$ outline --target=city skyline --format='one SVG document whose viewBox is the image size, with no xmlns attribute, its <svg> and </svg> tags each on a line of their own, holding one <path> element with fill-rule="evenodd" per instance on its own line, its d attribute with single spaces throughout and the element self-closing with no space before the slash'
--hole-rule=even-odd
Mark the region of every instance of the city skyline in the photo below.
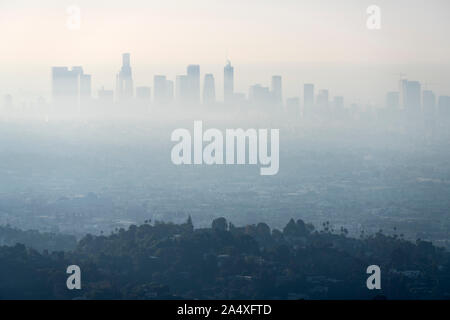
<svg viewBox="0 0 450 320">
<path fill-rule="evenodd" d="M 24 97 L 51 96 L 48 81 L 42 81 L 44 73 L 48 74 L 48 67 L 54 65 L 81 65 L 95 76 L 92 80 L 93 90 L 103 87 L 114 89 L 118 63 L 118 55 L 123 52 L 133 52 L 134 86 L 148 86 L 154 75 L 164 74 L 174 82 L 189 63 L 202 64 L 202 73 L 220 74 L 225 59 L 231 59 L 239 71 L 239 81 L 235 83 L 236 91 L 247 91 L 249 86 L 277 74 L 283 75 L 285 96 L 295 96 L 303 83 L 313 83 L 324 88 L 332 88 L 337 95 L 351 97 L 361 103 L 383 104 L 385 94 L 398 80 L 397 73 L 405 73 L 407 77 L 429 83 L 429 88 L 447 95 L 450 84 L 450 49 L 446 32 L 450 26 L 446 14 L 450 8 L 449 1 L 437 0 L 425 2 L 417 0 L 381 1 L 376 3 L 381 9 L 381 30 L 369 30 L 366 25 L 368 15 L 366 11 L 371 2 L 347 0 L 338 3 L 328 0 L 321 0 L 310 3 L 287 0 L 281 5 L 274 0 L 254 1 L 145 1 L 131 0 L 125 4 L 121 2 L 80 1 L 76 3 L 45 0 L 38 4 L 28 1 L 0 2 L 0 34 L 5 44 L 1 56 L 0 95 L 11 94 Z M 73 4 L 80 10 L 80 24 L 78 29 L 67 26 Z M 222 79 L 215 77 L 216 88 L 223 87 Z M 271 85 L 268 80 L 263 86 Z M 217 98 L 222 99 L 220 91 Z"/>
</svg>

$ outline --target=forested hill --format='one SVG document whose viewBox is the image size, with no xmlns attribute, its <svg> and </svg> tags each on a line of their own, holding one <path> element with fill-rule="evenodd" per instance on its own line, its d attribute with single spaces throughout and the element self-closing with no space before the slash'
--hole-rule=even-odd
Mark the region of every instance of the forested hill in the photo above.
<svg viewBox="0 0 450 320">
<path fill-rule="evenodd" d="M 318 230 L 300 220 L 291 220 L 283 230 L 272 229 L 264 223 L 236 228 L 222 217 L 213 221 L 211 228 L 195 229 L 190 219 L 185 224 L 149 223 L 118 230 L 108 236 L 85 236 L 73 251 L 39 252 L 22 245 L 0 247 L 0 298 L 59 299 L 85 298 L 90 299 L 150 299 L 183 298 L 214 299 L 369 299 L 382 296 L 388 299 L 411 299 L 450 298 L 450 254 L 426 241 L 409 242 L 396 235 L 386 235 L 381 232 L 356 239 L 348 237 L 345 229 L 335 230 L 326 222 Z M 73 264 L 81 266 L 82 290 L 68 290 L 66 286 L 66 267 Z M 368 290 L 366 286 L 366 268 L 372 264 L 380 265 L 382 290 Z"/>
<path fill-rule="evenodd" d="M 0 246 L 11 246 L 19 243 L 40 251 L 46 250 L 51 251 L 72 250 L 76 247 L 77 243 L 75 236 L 58 233 L 44 232 L 40 232 L 36 230 L 28 230 L 24 231 L 7 225 L 8 226 L 0 226 Z"/>
</svg>

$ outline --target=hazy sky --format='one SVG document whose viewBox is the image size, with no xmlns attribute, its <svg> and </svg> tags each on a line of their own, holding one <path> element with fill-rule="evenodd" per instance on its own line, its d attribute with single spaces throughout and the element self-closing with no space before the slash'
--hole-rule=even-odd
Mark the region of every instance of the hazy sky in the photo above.
<svg viewBox="0 0 450 320">
<path fill-rule="evenodd" d="M 0 1 L 0 37 L 2 45 L 0 51 L 0 94 L 18 92 L 48 95 L 50 88 L 50 67 L 54 65 L 82 65 L 87 73 L 92 73 L 94 93 L 101 85 L 113 89 L 115 75 L 120 67 L 122 52 L 131 52 L 135 84 L 153 86 L 153 74 L 167 74 L 171 79 L 185 71 L 185 66 L 190 63 L 201 64 L 201 73 L 214 72 L 219 90 L 222 85 L 222 68 L 228 55 L 236 68 L 236 89 L 247 93 L 248 86 L 256 82 L 268 86 L 271 74 L 282 74 L 284 82 L 285 96 L 298 95 L 303 82 L 315 82 L 318 88 L 329 88 L 331 95 L 342 94 L 356 99 L 378 99 L 385 90 L 395 90 L 398 78 L 397 73 L 404 72 L 408 78 L 430 83 L 429 87 L 442 94 L 450 94 L 450 0 L 316 0 L 312 1 L 290 0 L 131 0 L 125 1 L 75 0 L 71 1 L 53 0 L 28 1 L 20 0 Z M 381 30 L 367 30 L 367 6 L 375 4 L 381 7 Z M 70 30 L 65 26 L 68 18 L 66 10 L 69 5 L 77 5 L 81 10 L 80 30 Z M 218 89 L 218 98 L 223 95 Z"/>
</svg>

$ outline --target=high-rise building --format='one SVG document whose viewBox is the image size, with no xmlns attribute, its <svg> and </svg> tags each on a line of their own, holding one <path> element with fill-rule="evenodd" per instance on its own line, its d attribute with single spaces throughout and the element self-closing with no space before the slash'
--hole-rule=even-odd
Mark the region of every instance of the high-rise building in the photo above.
<svg viewBox="0 0 450 320">
<path fill-rule="evenodd" d="M 114 99 L 114 94 L 113 90 L 105 90 L 103 86 L 98 92 L 98 96 L 99 102 L 103 105 L 111 107 L 113 103 Z"/>
<path fill-rule="evenodd" d="M 230 61 L 228 60 L 226 65 L 224 68 L 224 101 L 225 103 L 229 103 L 233 102 L 234 92 L 234 67 L 232 66 Z"/>
<path fill-rule="evenodd" d="M 52 67 L 52 99 L 54 104 L 57 108 L 65 110 L 78 111 L 80 104 L 86 103 L 91 97 L 91 76 L 87 74 L 84 74 L 82 66 L 74 66 L 70 71 L 68 67 Z"/>
<path fill-rule="evenodd" d="M 274 103 L 277 105 L 281 105 L 282 103 L 282 77 L 277 75 L 273 76 L 272 75 L 271 84 L 271 91 Z"/>
<path fill-rule="evenodd" d="M 399 81 L 399 105 L 404 109 L 406 109 L 407 99 L 407 90 L 408 80 L 406 79 L 402 79 L 400 80 Z"/>
<path fill-rule="evenodd" d="M 385 103 L 386 107 L 387 108 L 391 110 L 395 110 L 399 109 L 400 103 L 400 93 L 395 91 L 391 91 L 393 92 L 388 92 L 386 95 L 386 99 Z"/>
<path fill-rule="evenodd" d="M 342 111 L 344 108 L 344 97 L 342 96 L 335 96 L 333 100 L 333 107 L 335 110 Z"/>
<path fill-rule="evenodd" d="M 436 97 L 432 90 L 425 90 L 423 91 L 422 100 L 423 112 L 427 114 L 434 114 L 436 106 Z"/>
<path fill-rule="evenodd" d="M 171 103 L 173 101 L 174 95 L 174 82 L 171 80 L 167 80 L 166 83 L 166 101 L 167 103 Z"/>
<path fill-rule="evenodd" d="M 215 82 L 213 74 L 205 74 L 204 80 L 203 95 L 203 103 L 206 104 L 214 104 L 216 99 L 215 94 Z"/>
<path fill-rule="evenodd" d="M 249 92 L 249 98 L 250 102 L 255 103 L 253 104 L 264 106 L 264 105 L 268 105 L 271 101 L 271 93 L 269 89 L 269 87 L 264 87 L 259 84 L 254 84 L 256 85 L 251 86 Z"/>
<path fill-rule="evenodd" d="M 189 65 L 187 68 L 187 74 L 188 96 L 188 101 L 191 103 L 196 104 L 200 103 L 200 66 L 198 65 Z"/>
<path fill-rule="evenodd" d="M 168 88 L 166 76 L 162 75 L 155 75 L 154 78 L 154 102 L 159 105 L 167 103 L 168 92 Z"/>
<path fill-rule="evenodd" d="M 319 111 L 323 112 L 327 110 L 329 105 L 329 94 L 328 90 L 320 90 L 317 96 L 317 101 L 316 103 L 319 110 Z"/>
<path fill-rule="evenodd" d="M 405 100 L 406 98 L 405 106 L 406 110 L 410 112 L 415 113 L 419 112 L 421 108 L 421 86 L 419 82 L 417 81 L 407 81 L 406 87 L 406 91 Z"/>
<path fill-rule="evenodd" d="M 133 97 L 133 86 L 132 71 L 130 63 L 130 54 L 125 52 L 122 56 L 122 65 L 121 69 L 116 78 L 117 84 L 116 88 L 118 101 L 122 101 Z"/>
<path fill-rule="evenodd" d="M 188 80 L 186 75 L 178 75 L 176 78 L 176 99 L 179 104 L 185 104 L 188 100 Z"/>
<path fill-rule="evenodd" d="M 314 84 L 304 84 L 303 96 L 304 98 L 304 109 L 303 111 L 304 115 L 312 112 L 314 107 L 314 94 L 315 96 L 314 89 Z"/>
</svg>

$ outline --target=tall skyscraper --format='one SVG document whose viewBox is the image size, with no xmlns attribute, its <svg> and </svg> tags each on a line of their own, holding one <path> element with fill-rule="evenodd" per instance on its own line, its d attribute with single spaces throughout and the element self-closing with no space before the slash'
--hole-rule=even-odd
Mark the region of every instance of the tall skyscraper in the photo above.
<svg viewBox="0 0 450 320">
<path fill-rule="evenodd" d="M 206 104 L 214 104 L 216 99 L 215 94 L 215 83 L 213 74 L 205 74 L 204 80 L 203 95 L 203 103 Z"/>
<path fill-rule="evenodd" d="M 225 103 L 229 103 L 233 102 L 234 92 L 234 67 L 232 66 L 230 61 L 228 60 L 226 65 L 224 68 L 224 101 Z"/>
<path fill-rule="evenodd" d="M 176 78 L 176 97 L 177 103 L 181 104 L 185 104 L 188 100 L 188 80 L 186 75 L 178 75 Z"/>
<path fill-rule="evenodd" d="M 122 65 L 121 69 L 116 78 L 117 84 L 117 88 L 116 88 L 118 100 L 120 101 L 128 99 L 133 97 L 133 86 L 132 71 L 130 63 L 130 54 L 125 52 L 122 56 Z"/>
<path fill-rule="evenodd" d="M 419 82 L 417 81 L 407 81 L 406 88 L 406 95 L 405 97 L 406 101 L 405 105 L 406 109 L 410 112 L 417 113 L 420 111 L 421 107 L 421 86 Z"/>
<path fill-rule="evenodd" d="M 65 110 L 78 111 L 80 105 L 88 101 L 91 97 L 91 76 L 87 74 L 84 74 L 82 66 L 75 66 L 70 70 L 66 67 L 52 67 L 52 98 L 53 102 L 58 109 Z"/>
<path fill-rule="evenodd" d="M 154 90 L 154 100 L 155 104 L 159 105 L 166 104 L 168 99 L 167 100 L 168 94 L 168 88 L 166 76 L 162 75 L 155 75 L 154 78 L 154 86 L 153 84 Z"/>
<path fill-rule="evenodd" d="M 432 90 L 424 90 L 423 93 L 422 100 L 423 98 L 422 103 L 424 113 L 429 114 L 434 114 L 436 106 L 436 97 Z"/>
<path fill-rule="evenodd" d="M 200 66 L 198 65 L 189 65 L 187 68 L 187 73 L 188 95 L 188 99 L 190 103 L 196 104 L 200 103 Z"/>
<path fill-rule="evenodd" d="M 271 93 L 269 87 L 264 87 L 259 84 L 254 84 L 256 85 L 251 86 L 249 90 L 249 98 L 250 102 L 251 102 L 257 106 L 267 106 L 271 101 Z"/>
<path fill-rule="evenodd" d="M 406 79 L 402 79 L 400 80 L 399 81 L 399 105 L 404 109 L 408 108 L 407 107 L 406 105 L 407 103 L 407 88 L 408 80 Z"/>
<path fill-rule="evenodd" d="M 273 76 L 272 75 L 271 86 L 271 90 L 272 96 L 276 105 L 282 105 L 282 77 L 277 75 Z"/>
<path fill-rule="evenodd" d="M 314 84 L 304 84 L 303 96 L 304 98 L 304 107 L 303 112 L 305 116 L 306 113 L 306 115 L 312 112 L 314 107 L 314 94 L 315 96 L 314 89 Z"/>
<path fill-rule="evenodd" d="M 329 104 L 329 94 L 328 90 L 320 90 L 317 96 L 317 101 L 316 103 L 318 108 L 320 112 L 326 112 L 328 108 Z"/>
</svg>

